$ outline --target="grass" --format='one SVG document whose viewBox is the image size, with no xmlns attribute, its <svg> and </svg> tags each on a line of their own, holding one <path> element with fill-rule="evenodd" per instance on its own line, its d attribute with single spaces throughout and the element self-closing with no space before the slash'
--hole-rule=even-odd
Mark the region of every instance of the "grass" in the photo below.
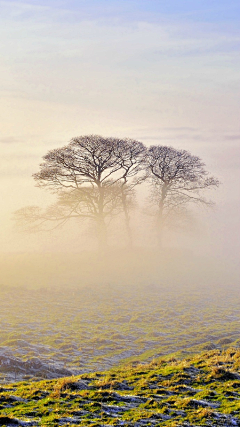
<svg viewBox="0 0 240 427">
<path fill-rule="evenodd" d="M 2 326 L 0 332 L 0 358 L 7 354 L 11 362 L 1 360 L 0 379 L 8 381 L 21 380 L 26 375 L 41 378 L 48 378 L 108 369 L 121 363 L 125 364 L 174 353 L 176 357 L 206 350 L 227 348 L 231 345 L 240 348 L 239 331 L 239 291 L 226 292 L 224 288 L 202 290 L 196 287 L 186 288 L 182 287 L 168 288 L 163 286 L 134 288 L 112 286 L 107 288 L 102 287 L 92 292 L 88 289 L 53 289 L 44 290 L 0 287 L 0 322 Z"/>
<path fill-rule="evenodd" d="M 0 425 L 11 425 L 56 426 L 101 426 L 105 425 L 118 426 L 181 426 L 240 426 L 240 374 L 239 370 L 240 352 L 235 347 L 223 351 L 217 350 L 208 351 L 185 359 L 177 359 L 176 357 L 156 358 L 150 362 L 130 364 L 103 372 L 94 372 L 81 375 L 51 380 L 18 382 L 2 386 L 0 390 Z"/>
</svg>

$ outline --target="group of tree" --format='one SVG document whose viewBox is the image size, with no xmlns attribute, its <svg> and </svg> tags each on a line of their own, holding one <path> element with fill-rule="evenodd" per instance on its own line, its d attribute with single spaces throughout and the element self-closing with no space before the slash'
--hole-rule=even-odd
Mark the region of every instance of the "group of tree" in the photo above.
<svg viewBox="0 0 240 427">
<path fill-rule="evenodd" d="M 215 188 L 219 185 L 219 181 L 207 172 L 204 164 L 199 157 L 193 156 L 187 151 L 159 145 L 147 147 L 141 142 L 131 139 L 106 138 L 98 135 L 87 135 L 73 138 L 68 145 L 50 151 L 43 157 L 44 161 L 40 165 L 40 171 L 33 175 L 38 187 L 49 189 L 55 194 L 55 202 L 45 209 L 35 206 L 29 206 L 19 210 L 14 214 L 18 224 L 29 231 L 38 231 L 55 228 L 65 224 L 69 220 L 73 218 L 92 223 L 100 250 L 107 247 L 109 223 L 117 216 L 123 218 L 122 225 L 126 231 L 129 246 L 133 245 L 133 240 L 131 224 L 131 212 L 136 206 L 136 191 L 138 186 L 148 182 L 150 189 L 149 200 L 158 243 L 161 244 L 163 229 L 186 213 L 190 204 L 210 205 L 211 202 L 202 197 L 206 190 Z"/>
</svg>

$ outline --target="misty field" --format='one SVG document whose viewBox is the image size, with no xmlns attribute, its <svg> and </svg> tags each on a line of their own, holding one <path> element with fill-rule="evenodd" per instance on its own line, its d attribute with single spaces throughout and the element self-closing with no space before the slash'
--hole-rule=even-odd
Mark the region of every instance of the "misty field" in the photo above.
<svg viewBox="0 0 240 427">
<path fill-rule="evenodd" d="M 240 324 L 240 302 L 238 290 L 224 287 L 171 287 L 152 284 L 148 286 L 122 287 L 109 285 L 98 288 L 89 286 L 84 288 L 50 288 L 32 289 L 5 287 L 0 287 L 0 365 L 1 381 L 19 380 L 30 377 L 41 378 L 51 378 L 107 369 L 120 363 L 139 360 L 150 360 L 155 357 L 181 351 L 185 355 L 203 350 L 233 346 L 240 346 L 239 328 Z"/>
</svg>

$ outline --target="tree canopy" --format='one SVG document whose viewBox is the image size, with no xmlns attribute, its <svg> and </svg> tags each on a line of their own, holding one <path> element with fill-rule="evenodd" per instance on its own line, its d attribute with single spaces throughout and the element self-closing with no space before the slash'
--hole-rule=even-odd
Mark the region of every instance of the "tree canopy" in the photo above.
<svg viewBox="0 0 240 427">
<path fill-rule="evenodd" d="M 57 202 L 45 211 L 41 211 L 36 207 L 25 208 L 17 212 L 18 219 L 29 220 L 35 230 L 43 226 L 50 221 L 55 221 L 62 224 L 71 218 L 91 219 L 94 224 L 98 241 L 100 247 L 105 247 L 107 243 L 107 222 L 122 211 L 125 213 L 125 220 L 128 233 L 130 232 L 130 223 L 129 210 L 130 202 L 134 192 L 134 188 L 140 180 L 136 176 L 141 170 L 141 165 L 145 151 L 144 145 L 137 141 L 130 139 L 107 138 L 97 135 L 88 135 L 73 138 L 67 146 L 49 151 L 43 158 L 44 162 L 40 164 L 40 171 L 33 175 L 38 187 L 51 189 L 57 196 Z"/>
<path fill-rule="evenodd" d="M 33 231 L 47 229 L 51 223 L 56 228 L 72 218 L 90 221 L 93 225 L 100 249 L 107 247 L 108 229 L 109 223 L 117 216 L 122 216 L 128 238 L 128 244 L 132 245 L 133 240 L 130 219 L 130 211 L 136 196 L 136 187 L 150 181 L 151 193 L 151 204 L 155 218 L 156 232 L 160 243 L 163 228 L 170 223 L 170 219 L 178 218 L 191 202 L 211 206 L 211 202 L 204 197 L 204 192 L 208 189 L 215 188 L 220 184 L 217 179 L 209 175 L 202 160 L 186 151 L 164 146 L 152 146 L 148 149 L 141 142 L 127 138 L 123 139 L 93 135 L 74 137 L 67 146 L 51 150 L 43 157 L 43 161 L 40 165 L 40 171 L 33 175 L 38 187 L 49 189 L 56 195 L 56 202 L 44 210 L 36 206 L 25 207 L 16 212 L 15 217 L 26 228 Z"/>
<path fill-rule="evenodd" d="M 209 174 L 205 169 L 205 165 L 199 157 L 191 155 L 188 151 L 180 150 L 167 146 L 151 146 L 148 150 L 146 158 L 146 168 L 148 172 L 147 176 L 151 184 L 151 202 L 156 208 L 156 219 L 159 241 L 161 245 L 162 232 L 163 228 L 172 222 L 171 220 L 176 218 L 180 219 L 186 211 L 186 207 L 191 203 L 200 204 L 207 206 L 211 206 L 212 202 L 206 199 L 203 194 L 206 190 L 219 187 L 219 180 Z"/>
</svg>

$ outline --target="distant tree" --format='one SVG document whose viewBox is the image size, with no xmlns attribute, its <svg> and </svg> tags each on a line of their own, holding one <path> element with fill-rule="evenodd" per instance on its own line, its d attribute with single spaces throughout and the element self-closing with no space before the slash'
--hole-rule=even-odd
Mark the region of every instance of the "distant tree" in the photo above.
<svg viewBox="0 0 240 427">
<path fill-rule="evenodd" d="M 200 205 L 211 206 L 212 202 L 203 197 L 203 193 L 207 190 L 215 188 L 219 186 L 219 180 L 209 175 L 205 168 L 205 165 L 199 157 L 191 155 L 188 151 L 182 150 L 178 150 L 168 146 L 151 146 L 148 150 L 145 164 L 147 172 L 147 177 L 151 185 L 151 197 L 150 195 L 151 204 L 156 208 L 155 212 L 156 226 L 159 245 L 161 246 L 163 229 L 168 225 L 184 217 L 186 218 L 187 208 L 190 203 L 194 203 Z"/>
<path fill-rule="evenodd" d="M 144 163 L 147 151 L 145 146 L 140 142 L 133 140 L 129 139 L 125 139 L 123 144 L 121 143 L 117 144 L 115 151 L 116 156 L 121 166 L 121 171 L 122 173 L 120 182 L 121 196 L 122 205 L 125 219 L 125 222 L 128 239 L 128 245 L 131 247 L 133 244 L 133 240 L 131 227 L 130 222 L 130 211 L 134 204 L 135 192 L 135 187 L 141 184 L 145 179 L 145 174 L 141 174 L 144 169 Z"/>
<path fill-rule="evenodd" d="M 71 218 L 89 220 L 94 223 L 100 249 L 104 249 L 107 244 L 107 228 L 108 222 L 122 211 L 129 215 L 128 206 L 133 195 L 133 188 L 137 181 L 131 184 L 129 180 L 139 172 L 138 164 L 144 147 L 141 143 L 129 139 L 105 138 L 98 135 L 88 135 L 73 138 L 67 146 L 49 151 L 44 157 L 44 161 L 40 166 L 40 172 L 33 175 L 38 187 L 47 188 L 57 195 L 57 201 L 45 210 L 32 206 L 18 210 L 15 214 L 17 221 L 29 229 L 34 230 L 42 230 L 51 222 L 56 222 L 55 227 L 62 225 Z M 126 220 L 130 221 L 128 216 Z"/>
</svg>

